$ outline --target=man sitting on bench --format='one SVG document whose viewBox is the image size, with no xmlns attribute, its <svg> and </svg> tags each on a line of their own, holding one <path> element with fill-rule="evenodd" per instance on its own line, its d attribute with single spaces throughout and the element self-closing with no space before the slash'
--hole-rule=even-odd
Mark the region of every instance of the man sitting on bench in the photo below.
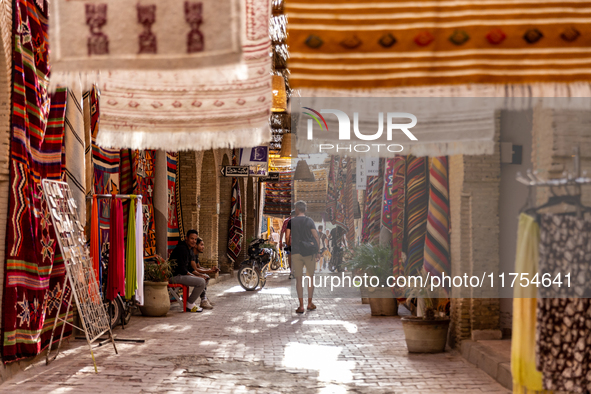
<svg viewBox="0 0 591 394">
<path fill-rule="evenodd" d="M 200 295 L 201 299 L 200 306 L 204 309 L 213 309 L 213 305 L 209 302 L 206 295 L 207 285 L 211 276 L 208 275 L 218 273 L 220 268 L 216 267 L 209 269 L 205 269 L 200 266 L 199 261 L 199 254 L 203 254 L 205 246 L 203 239 L 197 237 L 196 246 L 194 252 L 194 259 L 191 263 L 191 266 L 194 272 L 198 272 L 206 281 L 206 286 L 204 290 Z"/>
<path fill-rule="evenodd" d="M 197 246 L 198 235 L 197 230 L 188 230 L 185 241 L 179 241 L 177 245 L 171 254 L 170 260 L 176 260 L 176 265 L 174 269 L 173 276 L 169 281 L 170 283 L 183 285 L 194 288 L 187 299 L 186 312 L 203 312 L 202 308 L 194 303 L 203 293 L 206 286 L 206 281 L 203 274 L 193 269 L 192 262 L 196 259 L 192 249 Z"/>
</svg>

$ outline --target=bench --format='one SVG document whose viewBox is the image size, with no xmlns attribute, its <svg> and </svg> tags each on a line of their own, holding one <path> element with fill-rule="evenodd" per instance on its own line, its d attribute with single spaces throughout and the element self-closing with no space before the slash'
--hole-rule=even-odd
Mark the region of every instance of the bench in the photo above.
<svg viewBox="0 0 591 394">
<path fill-rule="evenodd" d="M 182 304 L 182 313 L 186 312 L 186 307 L 187 299 L 189 295 L 189 290 L 187 286 L 180 284 L 168 284 L 168 290 L 170 295 L 180 304 Z M 176 288 L 182 288 L 182 299 L 180 299 L 178 294 L 176 290 Z"/>
</svg>

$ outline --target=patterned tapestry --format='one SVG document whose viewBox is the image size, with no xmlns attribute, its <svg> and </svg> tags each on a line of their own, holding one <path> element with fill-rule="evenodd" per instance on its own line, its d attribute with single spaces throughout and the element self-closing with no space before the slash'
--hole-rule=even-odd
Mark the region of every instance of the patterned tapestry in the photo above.
<svg viewBox="0 0 591 394">
<path fill-rule="evenodd" d="M 392 188 L 393 191 L 392 196 L 391 215 L 392 219 L 392 245 L 394 258 L 393 265 L 393 276 L 396 277 L 404 273 L 404 264 L 403 251 L 404 233 L 405 229 L 404 225 L 405 213 L 405 187 L 406 165 L 406 158 L 402 156 L 398 156 L 394 158 Z M 401 294 L 396 295 L 401 296 Z"/>
<path fill-rule="evenodd" d="M 181 191 L 181 181 L 175 183 L 175 189 L 176 210 L 177 216 L 177 223 L 179 234 L 179 239 L 185 241 L 185 233 L 182 214 Z M 180 159 L 180 153 L 177 153 L 177 168 L 176 179 L 180 179 L 180 169 L 181 167 L 178 162 Z"/>
<path fill-rule="evenodd" d="M 429 199 L 427 225 L 427 232 L 424 250 L 424 268 L 434 276 L 451 275 L 450 250 L 449 230 L 450 218 L 449 187 L 448 174 L 448 159 L 445 157 L 432 157 L 429 180 Z"/>
<path fill-rule="evenodd" d="M 62 175 L 65 170 L 62 153 L 64 133 L 65 108 L 67 93 L 65 89 L 59 89 L 50 98 L 47 93 L 49 69 L 47 61 L 48 50 L 46 41 L 47 27 L 47 2 L 18 0 L 14 4 L 14 36 L 12 110 L 11 119 L 10 190 L 7 227 L 4 295 L 3 299 L 2 356 L 4 364 L 39 354 L 49 343 L 56 312 L 64 289 L 65 269 L 51 221 L 50 204 L 45 200 L 41 184 L 42 179 L 64 180 Z M 71 334 L 72 328 L 68 326 L 64 329 L 66 336 Z M 64 305 L 59 318 L 66 318 Z M 67 300 L 70 292 L 68 287 L 65 295 Z M 72 311 L 67 319 L 72 319 Z"/>
<path fill-rule="evenodd" d="M 144 197 L 142 199 L 143 215 L 144 213 L 143 221 L 144 229 L 143 233 L 144 239 L 144 259 L 153 258 L 156 252 L 156 246 L 155 225 L 153 201 L 154 183 L 154 168 L 155 150 L 150 150 L 136 151 L 132 152 L 132 159 L 136 185 L 135 194 L 140 194 Z"/>
<path fill-rule="evenodd" d="M 348 213 L 347 208 L 349 203 L 351 206 L 351 218 L 353 214 L 352 195 L 348 191 L 353 188 L 352 176 L 355 170 L 354 166 L 348 172 L 349 164 L 352 160 L 348 158 L 340 156 L 331 156 L 331 161 L 329 173 L 329 181 L 327 191 L 327 220 L 334 224 L 346 229 L 352 224 L 347 222 Z M 349 172 L 350 176 L 346 176 Z"/>
<path fill-rule="evenodd" d="M 428 159 L 423 157 L 418 158 L 413 156 L 407 156 L 406 181 L 406 211 L 405 216 L 406 224 L 405 229 L 406 233 L 407 249 L 406 263 L 404 269 L 404 273 L 406 276 L 419 274 L 423 266 L 423 261 L 427 223 L 427 211 L 429 199 L 428 188 Z"/>
<path fill-rule="evenodd" d="M 393 204 L 395 191 L 394 186 L 394 167 L 396 163 L 396 158 L 385 159 L 384 180 L 381 219 L 382 225 L 389 230 L 392 231 L 393 227 Z"/>
<path fill-rule="evenodd" d="M 354 179 L 356 170 L 356 161 L 352 158 L 348 158 L 347 162 L 345 184 L 343 192 L 343 196 L 345 215 L 345 223 L 347 230 L 347 237 L 348 245 L 352 247 L 355 245 L 356 232 L 354 218 L 354 213 L 355 205 L 357 202 L 357 191 L 354 183 Z"/>
<path fill-rule="evenodd" d="M 241 250 L 243 235 L 242 208 L 239 178 L 233 177 L 232 182 L 231 212 L 229 222 L 230 220 L 228 239 L 228 257 L 234 262 L 237 260 Z"/>
<path fill-rule="evenodd" d="M 376 243 L 379 241 L 380 229 L 380 216 L 382 200 L 382 194 L 384 181 L 383 170 L 383 165 L 380 164 L 380 171 L 378 176 L 367 176 L 367 184 L 365 192 L 364 211 L 362 225 L 361 243 Z"/>
<path fill-rule="evenodd" d="M 180 239 L 177 210 L 176 191 L 177 177 L 178 155 L 176 152 L 166 152 L 167 164 L 167 202 L 168 206 L 167 211 L 168 218 L 167 219 L 167 244 L 168 256 L 169 256 L 178 243 Z"/>
<path fill-rule="evenodd" d="M 289 216 L 292 209 L 292 183 L 293 172 L 281 172 L 279 182 L 265 182 L 265 195 L 263 215 L 278 216 L 278 217 Z"/>
<path fill-rule="evenodd" d="M 552 94 L 552 84 L 591 80 L 591 59 L 588 55 L 591 32 L 588 28 L 591 10 L 586 2 L 566 2 L 559 0 L 542 0 L 537 2 L 487 1 L 433 2 L 409 2 L 405 0 L 347 1 L 323 0 L 311 3 L 307 0 L 292 0 L 285 3 L 285 13 L 289 15 L 288 42 L 290 49 L 290 84 L 295 88 L 365 89 L 441 85 L 548 83 L 547 92 Z"/>
<path fill-rule="evenodd" d="M 340 156 L 330 155 L 330 163 L 327 184 L 326 214 L 326 220 L 332 222 L 335 220 L 336 214 L 336 209 L 338 194 L 337 185 L 336 183 L 340 161 Z"/>
</svg>

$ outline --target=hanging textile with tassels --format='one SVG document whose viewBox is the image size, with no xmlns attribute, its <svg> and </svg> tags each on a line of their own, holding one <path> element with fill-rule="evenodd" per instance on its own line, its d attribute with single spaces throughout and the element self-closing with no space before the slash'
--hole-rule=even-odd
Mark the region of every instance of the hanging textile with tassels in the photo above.
<svg viewBox="0 0 591 394">
<path fill-rule="evenodd" d="M 427 231 L 424 249 L 424 269 L 433 276 L 451 275 L 450 254 L 449 229 L 450 217 L 448 167 L 448 161 L 447 157 L 434 157 L 431 162 L 429 181 L 429 199 L 427 225 Z M 445 289 L 449 292 L 449 287 Z"/>
<path fill-rule="evenodd" d="M 427 211 L 429 198 L 428 191 L 427 175 L 428 159 L 423 157 L 418 158 L 413 156 L 408 156 L 406 170 L 406 223 L 405 228 L 407 244 L 407 250 L 406 263 L 404 269 L 405 276 L 415 275 L 420 274 L 423 264 L 424 249 L 427 223 Z"/>
<path fill-rule="evenodd" d="M 228 257 L 234 262 L 237 260 L 241 250 L 243 234 L 242 209 L 241 196 L 239 184 L 239 178 L 233 177 L 232 182 L 231 209 L 228 237 Z"/>
</svg>

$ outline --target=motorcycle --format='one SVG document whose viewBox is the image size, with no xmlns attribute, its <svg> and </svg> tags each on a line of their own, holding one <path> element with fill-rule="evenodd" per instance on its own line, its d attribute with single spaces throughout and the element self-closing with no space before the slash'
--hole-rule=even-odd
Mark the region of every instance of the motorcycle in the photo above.
<svg viewBox="0 0 591 394">
<path fill-rule="evenodd" d="M 266 285 L 266 279 L 271 273 L 269 269 L 270 264 L 273 253 L 272 249 L 260 247 L 268 240 L 264 239 L 255 239 L 249 243 L 247 251 L 249 257 L 241 263 L 237 274 L 240 285 L 247 291 L 254 291 L 259 285 L 261 290 Z"/>
</svg>

